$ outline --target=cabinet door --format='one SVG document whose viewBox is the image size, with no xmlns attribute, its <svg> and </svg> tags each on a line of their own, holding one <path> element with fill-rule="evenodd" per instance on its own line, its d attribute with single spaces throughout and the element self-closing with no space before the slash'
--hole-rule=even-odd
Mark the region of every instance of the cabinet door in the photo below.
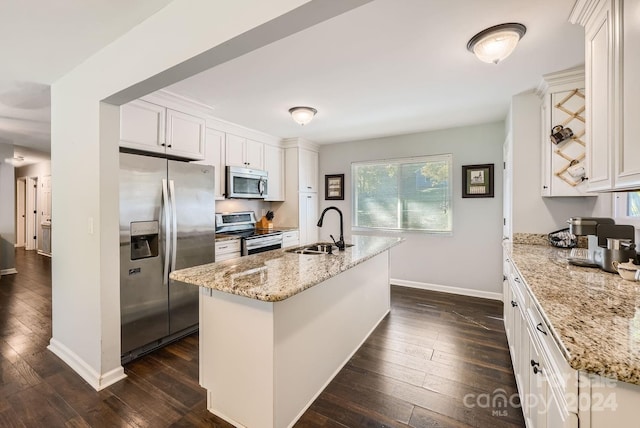
<svg viewBox="0 0 640 428">
<path fill-rule="evenodd" d="M 257 169 L 264 169 L 264 143 L 259 142 L 251 140 L 246 140 L 245 147 L 245 153 L 244 160 L 248 168 Z"/>
<path fill-rule="evenodd" d="M 264 168 L 268 173 L 268 196 L 264 201 L 284 201 L 285 197 L 284 178 L 284 151 L 282 148 L 265 144 L 264 147 Z"/>
<path fill-rule="evenodd" d="M 205 129 L 205 120 L 188 114 L 169 109 L 167 109 L 167 119 L 166 140 L 167 154 L 190 159 L 200 160 L 204 159 Z"/>
<path fill-rule="evenodd" d="M 299 190 L 302 192 L 318 192 L 318 153 L 310 150 L 303 149 L 299 149 Z"/>
<path fill-rule="evenodd" d="M 303 245 L 317 242 L 318 238 L 317 215 L 318 208 L 317 207 L 318 201 L 317 194 L 311 193 L 301 193 L 299 197 L 299 229 L 300 245 Z"/>
<path fill-rule="evenodd" d="M 120 145 L 124 147 L 160 153 L 165 153 L 165 128 L 166 108 L 140 100 L 134 100 L 132 102 L 122 105 L 120 109 Z"/>
<path fill-rule="evenodd" d="M 528 368 L 529 384 L 529 388 L 528 393 L 524 400 L 523 409 L 524 415 L 528 422 L 527 426 L 539 428 L 547 428 L 547 393 L 546 368 L 542 359 L 537 345 L 532 336 L 528 336 L 528 340 L 530 348 L 530 363 Z M 556 428 L 555 426 L 549 428 Z"/>
<path fill-rule="evenodd" d="M 225 135 L 223 132 L 208 128 L 207 127 L 206 134 L 204 160 L 195 162 L 194 163 L 214 166 L 215 174 L 215 195 L 216 199 L 224 199 L 225 187 Z"/>
<path fill-rule="evenodd" d="M 611 171 L 612 167 L 611 157 L 612 141 L 613 102 L 612 97 L 614 90 L 614 50 L 612 27 L 613 23 L 611 1 L 602 1 L 597 5 L 601 8 L 595 13 L 585 29 L 586 42 L 585 47 L 585 66 L 587 109 L 586 123 L 587 137 L 587 155 L 589 170 L 588 190 L 592 191 L 612 189 L 613 183 Z"/>
<path fill-rule="evenodd" d="M 232 134 L 226 134 L 226 142 L 225 163 L 229 166 L 233 166 L 246 167 L 244 154 L 246 139 Z"/>
<path fill-rule="evenodd" d="M 552 127 L 549 108 L 549 97 L 545 96 L 541 105 L 541 126 L 542 124 L 541 133 L 542 137 L 541 164 L 541 196 L 546 197 L 551 196 L 551 160 L 552 156 L 551 149 L 552 151 L 551 143 L 547 135 Z"/>
<path fill-rule="evenodd" d="M 640 72 L 640 57 L 638 53 L 640 46 L 640 27 L 637 20 L 640 15 L 640 0 L 627 0 L 620 2 L 622 9 L 623 42 L 622 49 L 623 54 L 622 69 L 623 89 L 621 94 L 623 115 L 622 134 L 617 141 L 615 156 L 616 172 L 615 187 L 619 189 L 640 187 L 640 145 L 638 141 L 640 134 L 640 122 L 637 118 L 640 114 L 640 80 L 638 76 Z"/>
</svg>

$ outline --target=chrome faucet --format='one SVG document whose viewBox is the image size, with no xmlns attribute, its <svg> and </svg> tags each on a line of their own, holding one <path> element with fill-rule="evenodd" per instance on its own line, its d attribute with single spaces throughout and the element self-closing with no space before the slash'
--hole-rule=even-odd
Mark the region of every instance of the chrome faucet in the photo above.
<svg viewBox="0 0 640 428">
<path fill-rule="evenodd" d="M 323 223 L 323 219 L 325 214 L 328 210 L 334 210 L 338 212 L 340 217 L 340 234 L 339 239 L 336 243 L 336 241 L 332 234 L 330 236 L 336 246 L 338 247 L 339 251 L 345 251 L 345 245 L 343 233 L 343 214 L 340 209 L 334 206 L 331 206 L 324 209 L 317 224 L 318 227 L 322 227 Z"/>
</svg>

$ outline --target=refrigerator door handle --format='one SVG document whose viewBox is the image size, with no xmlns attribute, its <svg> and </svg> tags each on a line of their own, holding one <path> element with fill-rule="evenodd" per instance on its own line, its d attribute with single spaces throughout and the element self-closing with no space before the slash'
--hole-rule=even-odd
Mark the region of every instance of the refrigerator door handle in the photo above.
<svg viewBox="0 0 640 428">
<path fill-rule="evenodd" d="M 174 180 L 169 180 L 170 193 L 172 213 L 172 244 L 171 271 L 174 271 L 176 266 L 177 250 L 177 213 L 175 193 L 175 187 Z"/>
<path fill-rule="evenodd" d="M 162 187 L 164 220 L 165 244 L 164 264 L 163 277 L 163 285 L 166 286 L 168 285 L 168 275 L 170 255 L 170 222 L 169 199 L 168 192 L 167 179 L 162 179 Z"/>
</svg>

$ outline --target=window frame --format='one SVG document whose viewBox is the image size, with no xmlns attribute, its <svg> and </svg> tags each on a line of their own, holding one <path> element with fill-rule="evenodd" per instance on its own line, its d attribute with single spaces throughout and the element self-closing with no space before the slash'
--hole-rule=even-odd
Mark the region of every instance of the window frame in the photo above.
<svg viewBox="0 0 640 428">
<path fill-rule="evenodd" d="M 426 155 L 397 158 L 392 158 L 363 161 L 357 161 L 351 162 L 351 216 L 352 232 L 386 233 L 413 234 L 420 234 L 444 236 L 452 236 L 454 227 L 453 222 L 454 217 L 453 212 L 453 172 L 454 166 L 452 153 L 443 153 L 445 154 Z M 451 217 L 450 226 L 449 230 L 398 229 L 392 228 L 381 228 L 365 226 L 356 226 L 357 208 L 356 175 L 354 169 L 357 166 L 395 164 L 405 164 L 435 161 L 447 160 L 449 166 L 447 182 L 448 209 Z"/>
<path fill-rule="evenodd" d="M 628 224 L 633 225 L 636 229 L 640 229 L 640 216 L 633 217 L 627 215 L 628 198 L 628 192 L 615 192 L 612 199 L 614 217 L 617 224 Z"/>
</svg>

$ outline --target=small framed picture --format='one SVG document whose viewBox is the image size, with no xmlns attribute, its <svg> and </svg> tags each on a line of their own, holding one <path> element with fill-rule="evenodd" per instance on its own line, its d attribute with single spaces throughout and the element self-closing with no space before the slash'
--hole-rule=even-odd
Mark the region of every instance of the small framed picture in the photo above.
<svg viewBox="0 0 640 428">
<path fill-rule="evenodd" d="M 344 200 L 344 174 L 333 174 L 331 175 L 325 175 L 325 200 Z"/>
<path fill-rule="evenodd" d="M 480 165 L 462 165 L 462 180 L 463 184 L 462 193 L 462 198 L 475 198 L 494 197 L 494 164 L 484 164 Z"/>
</svg>

